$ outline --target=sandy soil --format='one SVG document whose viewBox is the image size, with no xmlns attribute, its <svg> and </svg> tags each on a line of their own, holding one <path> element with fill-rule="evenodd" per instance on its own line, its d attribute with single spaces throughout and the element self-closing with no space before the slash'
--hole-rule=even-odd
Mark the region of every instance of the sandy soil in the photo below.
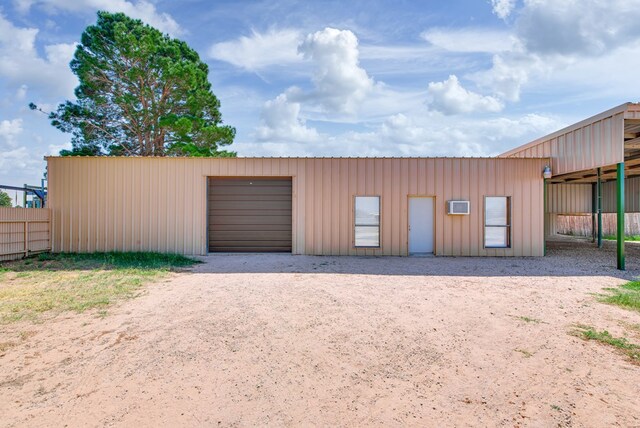
<svg viewBox="0 0 640 428">
<path fill-rule="evenodd" d="M 566 242 L 555 243 L 545 259 L 393 258 L 349 258 L 272 255 L 224 255 L 209 257 L 191 273 L 179 274 L 167 282 L 151 285 L 142 297 L 114 306 L 105 319 L 92 314 L 68 314 L 38 325 L 24 323 L 1 327 L 0 341 L 17 344 L 0 353 L 0 426 L 65 426 L 409 426 L 640 426 L 640 369 L 612 349 L 568 334 L 576 322 L 632 337 L 624 323 L 640 324 L 640 314 L 596 302 L 592 294 L 636 276 L 640 250 L 629 250 L 629 271 L 622 275 L 612 268 L 612 243 L 601 253 L 585 248 L 573 251 Z M 531 317 L 541 322 L 526 322 L 519 317 Z"/>
</svg>

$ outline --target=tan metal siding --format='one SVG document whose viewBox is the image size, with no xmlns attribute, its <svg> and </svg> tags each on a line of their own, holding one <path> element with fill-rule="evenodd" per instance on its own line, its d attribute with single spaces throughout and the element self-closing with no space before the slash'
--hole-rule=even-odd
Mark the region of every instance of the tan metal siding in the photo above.
<svg viewBox="0 0 640 428">
<path fill-rule="evenodd" d="M 530 256 L 543 255 L 543 190 L 541 174 L 545 159 L 463 158 L 294 158 L 286 159 L 264 158 L 214 159 L 180 158 L 54 158 L 49 158 L 49 205 L 52 213 L 53 251 L 127 251 L 150 250 L 191 254 L 207 254 L 207 177 L 252 176 L 292 177 L 292 250 L 293 254 L 386 255 L 407 255 L 408 235 L 408 195 L 435 196 L 435 254 L 440 255 L 469 255 Z M 381 197 L 381 249 L 353 248 L 353 197 L 357 195 L 376 195 Z M 508 249 L 484 249 L 484 196 L 512 196 L 512 247 Z M 467 198 L 471 204 L 471 216 L 446 216 L 446 200 Z"/>
<path fill-rule="evenodd" d="M 18 259 L 24 256 L 27 250 L 30 252 L 42 251 L 50 248 L 50 212 L 48 208 L 18 208 L 0 207 L 0 261 Z M 27 242 L 26 248 L 25 241 Z"/>
<path fill-rule="evenodd" d="M 547 193 L 547 212 L 555 214 L 579 214 L 592 212 L 592 184 L 548 184 Z"/>
<path fill-rule="evenodd" d="M 546 213 L 545 216 L 545 237 L 549 237 L 554 235 L 557 234 L 558 218 L 558 214 Z"/>
<path fill-rule="evenodd" d="M 626 110 L 630 107 L 625 104 L 556 132 L 515 149 L 506 152 L 499 156 L 508 158 L 547 157 L 551 158 L 552 174 L 557 175 L 612 165 L 624 161 L 624 118 L 632 114 Z"/>
<path fill-rule="evenodd" d="M 625 179 L 625 212 L 628 213 L 640 212 L 640 177 L 639 177 Z M 603 197 L 602 202 L 603 208 L 603 212 L 609 213 L 613 213 L 617 212 L 617 203 L 616 180 L 612 181 L 609 181 L 603 184 Z"/>
<path fill-rule="evenodd" d="M 547 212 L 553 214 L 588 214 L 592 212 L 592 184 L 551 184 L 548 186 L 547 199 Z M 640 212 L 640 177 L 625 179 L 625 212 L 630 213 Z M 602 203 L 603 213 L 615 213 L 617 210 L 616 205 L 617 201 L 616 192 L 616 180 L 603 183 L 602 188 Z"/>
</svg>

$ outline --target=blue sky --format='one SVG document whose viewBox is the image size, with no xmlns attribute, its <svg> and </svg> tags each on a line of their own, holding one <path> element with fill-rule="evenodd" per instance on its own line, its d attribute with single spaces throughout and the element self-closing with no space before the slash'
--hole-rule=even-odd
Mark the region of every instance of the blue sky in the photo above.
<svg viewBox="0 0 640 428">
<path fill-rule="evenodd" d="M 123 11 L 189 43 L 209 66 L 213 91 L 221 99 L 223 120 L 238 129 L 233 149 L 243 156 L 490 156 L 627 101 L 639 101 L 635 74 L 640 65 L 640 0 L 574 0 L 324 1 L 313 2 L 273 1 L 2 0 L 0 10 L 0 184 L 38 183 L 45 166 L 43 157 L 69 147 L 69 136 L 51 127 L 45 116 L 26 107 L 31 100 L 49 111 L 65 99 L 72 99 L 76 80 L 67 67 L 83 29 L 94 22 L 97 10 Z"/>
</svg>

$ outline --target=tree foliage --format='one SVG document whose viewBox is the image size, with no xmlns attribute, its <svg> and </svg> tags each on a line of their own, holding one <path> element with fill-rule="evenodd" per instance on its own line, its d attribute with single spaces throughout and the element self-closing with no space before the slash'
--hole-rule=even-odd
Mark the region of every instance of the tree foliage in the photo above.
<svg viewBox="0 0 640 428">
<path fill-rule="evenodd" d="M 12 200 L 9 194 L 1 190 L 0 191 L 0 207 L 12 207 Z"/>
<path fill-rule="evenodd" d="M 70 67 L 81 83 L 75 90 L 76 101 L 68 101 L 58 106 L 57 110 L 49 115 L 52 125 L 64 132 L 72 133 L 73 149 L 62 151 L 61 155 L 165 156 L 235 156 L 235 152 L 220 150 L 234 141 L 235 129 L 222 124 L 219 99 L 212 93 L 208 77 L 208 67 L 185 42 L 172 38 L 151 27 L 120 13 L 98 12 L 97 24 L 85 28 Z"/>
</svg>

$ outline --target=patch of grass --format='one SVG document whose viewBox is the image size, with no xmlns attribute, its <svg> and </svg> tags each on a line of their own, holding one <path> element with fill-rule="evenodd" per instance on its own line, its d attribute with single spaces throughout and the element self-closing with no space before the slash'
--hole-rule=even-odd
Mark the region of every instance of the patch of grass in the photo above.
<svg viewBox="0 0 640 428">
<path fill-rule="evenodd" d="M 541 323 L 542 321 L 538 319 L 532 318 L 525 316 L 519 316 L 518 319 L 520 319 L 522 321 L 529 323 Z"/>
<path fill-rule="evenodd" d="M 640 324 L 626 324 L 626 327 L 636 332 L 640 333 Z"/>
<path fill-rule="evenodd" d="M 626 283 L 617 288 L 610 288 L 606 290 L 610 294 L 599 296 L 599 300 L 602 302 L 619 306 L 629 309 L 640 311 L 640 281 L 632 281 L 627 283 Z"/>
<path fill-rule="evenodd" d="M 74 311 L 79 312 L 98 307 L 105 307 L 120 299 L 133 297 L 143 284 L 162 278 L 171 272 L 198 262 L 182 255 L 145 252 L 141 253 L 104 253 L 76 254 L 72 253 L 52 254 L 42 254 L 18 261 L 2 263 L 0 273 L 0 324 L 13 322 L 25 319 L 38 320 L 45 312 L 54 314 L 64 311 Z"/>
<path fill-rule="evenodd" d="M 17 344 L 13 342 L 0 342 L 0 354 L 4 353 L 6 351 L 10 348 L 16 346 Z"/>
<path fill-rule="evenodd" d="M 514 351 L 521 353 L 525 358 L 529 358 L 535 354 L 531 352 L 524 349 L 515 349 Z"/>
<path fill-rule="evenodd" d="M 640 235 L 628 235 L 623 239 L 626 241 L 640 241 Z M 617 240 L 617 239 L 616 235 L 605 235 L 604 234 L 603 239 L 608 240 Z"/>
<path fill-rule="evenodd" d="M 152 252 L 107 252 L 105 253 L 43 253 L 35 257 L 37 261 L 33 267 L 38 267 L 45 266 L 51 269 L 80 269 L 101 267 L 107 269 L 140 268 L 153 269 L 186 267 L 198 262 L 196 260 L 177 254 L 168 254 Z M 22 261 L 25 266 L 24 270 L 29 270 L 30 265 L 24 264 L 31 259 L 25 259 Z"/>
<path fill-rule="evenodd" d="M 594 341 L 613 347 L 627 356 L 632 361 L 637 364 L 640 364 L 640 345 L 629 342 L 627 338 L 620 338 L 612 336 L 607 330 L 598 331 L 592 327 L 578 325 L 575 334 L 585 340 Z"/>
<path fill-rule="evenodd" d="M 24 341 L 35 335 L 37 333 L 34 331 L 23 331 L 19 333 L 19 336 L 22 341 Z"/>
</svg>

